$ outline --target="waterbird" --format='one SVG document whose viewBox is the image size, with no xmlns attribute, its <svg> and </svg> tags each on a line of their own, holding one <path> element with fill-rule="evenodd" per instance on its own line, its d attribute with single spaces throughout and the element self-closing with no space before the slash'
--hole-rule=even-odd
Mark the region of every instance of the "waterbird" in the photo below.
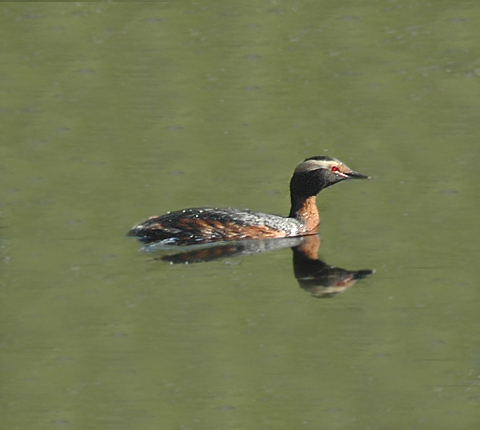
<svg viewBox="0 0 480 430">
<path fill-rule="evenodd" d="M 190 245 L 224 241 L 292 237 L 317 234 L 320 222 L 320 217 L 316 202 L 316 196 L 322 190 L 344 180 L 355 179 L 366 179 L 370 177 L 354 171 L 337 159 L 325 156 L 315 156 L 306 159 L 296 167 L 290 182 L 291 209 L 287 217 L 260 212 L 231 208 L 190 208 L 168 213 L 160 216 L 153 216 L 135 226 L 128 232 L 128 236 L 134 236 L 145 244 L 158 243 L 162 245 Z"/>
</svg>

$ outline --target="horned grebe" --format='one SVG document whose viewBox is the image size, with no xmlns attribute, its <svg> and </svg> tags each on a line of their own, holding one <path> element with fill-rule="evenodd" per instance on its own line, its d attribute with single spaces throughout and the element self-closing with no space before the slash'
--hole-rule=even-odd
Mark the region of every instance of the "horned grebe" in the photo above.
<svg viewBox="0 0 480 430">
<path fill-rule="evenodd" d="M 247 210 L 243 210 L 231 208 L 194 208 L 171 212 L 161 216 L 153 216 L 132 228 L 128 235 L 135 236 L 144 243 L 150 243 L 157 242 L 166 245 L 189 245 L 222 241 L 250 239 L 291 237 L 317 234 L 320 221 L 319 213 L 316 204 L 316 196 L 321 190 L 346 179 L 366 179 L 370 177 L 354 171 L 338 160 L 324 156 L 315 156 L 307 159 L 297 166 L 290 182 L 291 208 L 288 217 Z"/>
</svg>

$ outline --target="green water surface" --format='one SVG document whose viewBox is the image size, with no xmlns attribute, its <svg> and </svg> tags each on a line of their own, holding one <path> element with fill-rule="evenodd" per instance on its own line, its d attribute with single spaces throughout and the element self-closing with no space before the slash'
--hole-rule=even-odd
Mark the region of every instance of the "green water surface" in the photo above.
<svg viewBox="0 0 480 430">
<path fill-rule="evenodd" d="M 479 260 L 480 2 L 341 1 L 212 2 L 59 3 L 21 2 L 0 4 L 0 428 L 11 429 L 334 429 L 477 429 L 480 424 L 480 311 Z M 331 155 L 374 179 L 340 184 L 319 194 L 322 219 L 321 260 L 346 269 L 376 269 L 376 274 L 331 299 L 317 299 L 301 289 L 293 276 L 291 249 L 201 264 L 169 265 L 139 251 L 139 244 L 124 235 L 132 225 L 150 216 L 194 206 L 231 206 L 287 215 L 289 208 L 288 181 L 297 163 L 313 155 Z"/>
</svg>

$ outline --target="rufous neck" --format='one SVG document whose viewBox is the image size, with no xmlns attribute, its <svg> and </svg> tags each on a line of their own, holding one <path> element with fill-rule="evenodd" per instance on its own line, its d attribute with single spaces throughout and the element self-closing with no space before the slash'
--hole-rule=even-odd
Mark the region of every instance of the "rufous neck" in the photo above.
<svg viewBox="0 0 480 430">
<path fill-rule="evenodd" d="M 320 222 L 320 218 L 318 209 L 316 205 L 316 196 L 300 197 L 292 196 L 292 201 L 291 210 L 289 216 L 296 219 L 300 222 L 305 226 L 305 232 L 312 233 L 317 233 Z"/>
</svg>

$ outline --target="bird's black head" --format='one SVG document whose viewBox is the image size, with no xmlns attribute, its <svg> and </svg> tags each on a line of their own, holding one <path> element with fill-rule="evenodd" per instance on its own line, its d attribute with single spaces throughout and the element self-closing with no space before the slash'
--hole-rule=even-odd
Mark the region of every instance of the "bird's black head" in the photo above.
<svg viewBox="0 0 480 430">
<path fill-rule="evenodd" d="M 324 156 L 317 156 L 306 159 L 296 167 L 295 171 L 290 183 L 290 191 L 292 197 L 307 197 L 316 195 L 323 189 L 328 187 L 338 182 L 348 179 L 366 179 L 370 177 L 354 171 L 337 159 Z"/>
</svg>

